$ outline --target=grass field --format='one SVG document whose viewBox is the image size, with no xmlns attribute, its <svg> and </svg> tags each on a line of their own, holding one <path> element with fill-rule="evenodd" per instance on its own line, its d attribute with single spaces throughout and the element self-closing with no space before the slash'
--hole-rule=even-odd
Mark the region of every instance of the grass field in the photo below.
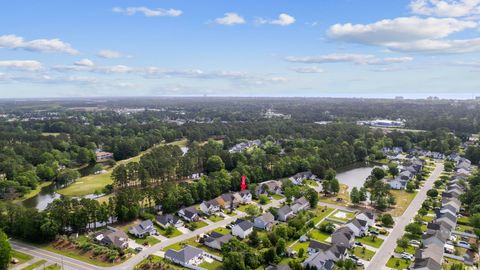
<svg viewBox="0 0 480 270">
<path fill-rule="evenodd" d="M 46 260 L 40 260 L 36 262 L 35 262 L 32 264 L 26 267 L 22 268 L 22 270 L 33 270 L 42 266 L 46 263 Z"/>
<path fill-rule="evenodd" d="M 363 249 L 365 248 L 357 246 L 353 249 L 353 254 L 360 258 L 365 260 L 370 261 L 371 259 L 375 254 L 376 253 L 372 251 L 367 248 Z"/>
<path fill-rule="evenodd" d="M 222 220 L 224 219 L 220 216 L 216 215 L 210 215 L 212 216 L 208 217 L 209 220 L 213 222 L 217 222 Z"/>
<path fill-rule="evenodd" d="M 160 240 L 152 236 L 148 236 L 148 237 L 141 239 L 143 238 L 137 238 L 129 234 L 129 238 L 134 239 L 137 244 L 143 245 L 144 243 L 148 243 L 149 246 L 152 246 L 158 243 L 160 243 Z"/>
<path fill-rule="evenodd" d="M 399 253 L 406 252 L 413 255 L 415 254 L 416 248 L 412 246 L 409 245 L 407 249 L 404 250 L 404 249 L 397 246 L 394 251 L 394 252 Z"/>
<path fill-rule="evenodd" d="M 396 201 L 396 205 L 395 206 L 392 210 L 388 211 L 392 216 L 396 217 L 401 216 L 408 207 L 413 199 L 414 199 L 417 193 L 417 192 L 410 193 L 404 190 L 390 190 L 391 194 L 395 197 Z"/>
<path fill-rule="evenodd" d="M 371 236 L 367 236 L 360 238 L 356 238 L 356 241 L 360 242 L 364 244 L 375 248 L 379 248 L 382 244 L 384 240 L 377 237 L 374 241 Z"/>
<path fill-rule="evenodd" d="M 33 256 L 27 254 L 14 250 L 12 253 L 12 257 L 18 260 L 19 262 L 18 264 L 24 263 L 29 261 L 33 259 Z"/>
<path fill-rule="evenodd" d="M 390 268 L 397 269 L 407 269 L 409 266 L 411 262 L 411 261 L 399 258 L 390 258 L 387 263 L 386 266 Z"/>
<path fill-rule="evenodd" d="M 55 263 L 55 264 L 50 265 L 45 268 L 45 270 L 61 270 L 61 266 L 60 265 Z"/>
<path fill-rule="evenodd" d="M 278 200 L 285 198 L 284 197 L 284 196 L 277 194 L 273 194 L 272 197 L 273 199 Z"/>
<path fill-rule="evenodd" d="M 172 233 L 173 234 L 167 235 L 166 230 L 160 227 L 156 224 L 154 222 L 154 226 L 159 233 L 163 236 L 168 238 L 172 238 L 177 236 L 182 235 L 182 232 L 180 231 L 176 228 L 175 227 Z"/>
<path fill-rule="evenodd" d="M 314 212 L 315 216 L 312 220 L 313 221 L 315 225 L 319 223 L 320 222 L 331 213 L 335 210 L 332 208 L 318 207 L 315 209 L 311 211 Z"/>
<path fill-rule="evenodd" d="M 104 187 L 109 184 L 113 183 L 111 176 L 112 172 L 114 168 L 109 168 L 106 173 L 95 175 L 91 175 L 83 177 L 79 179 L 74 183 L 65 188 L 57 190 L 57 192 L 63 195 L 68 196 L 83 196 L 95 193 L 97 191 L 101 192 Z M 136 156 L 122 161 L 118 161 L 116 166 L 121 164 L 125 164 L 131 162 L 138 162 L 143 155 L 151 151 L 150 150 L 165 144 L 158 144 L 143 152 Z M 168 144 L 174 145 L 178 145 L 179 147 L 186 146 L 187 140 L 185 139 L 170 143 Z"/>
<path fill-rule="evenodd" d="M 199 266 L 208 270 L 218 270 L 222 269 L 223 264 L 221 262 L 214 260 L 214 261 L 210 263 L 204 262 L 199 265 Z"/>
<path fill-rule="evenodd" d="M 319 202 L 320 201 L 321 202 L 338 205 L 343 206 L 348 206 L 350 203 L 350 198 L 348 190 L 348 186 L 344 184 L 340 184 L 340 189 L 339 193 L 334 196 L 330 196 L 330 195 L 326 197 L 322 194 L 320 194 Z"/>
<path fill-rule="evenodd" d="M 307 252 L 308 247 L 310 243 L 311 242 L 307 241 L 302 243 L 300 242 L 296 242 L 291 248 L 298 253 L 301 248 L 303 248 L 305 253 Z"/>
<path fill-rule="evenodd" d="M 222 227 L 220 227 L 213 230 L 213 231 L 224 235 L 230 232 L 230 230 L 226 228 Z"/>
<path fill-rule="evenodd" d="M 327 240 L 331 235 L 328 234 L 320 231 L 321 230 L 315 229 L 314 229 L 309 232 L 310 239 L 316 240 L 322 242 L 327 242 Z"/>
</svg>

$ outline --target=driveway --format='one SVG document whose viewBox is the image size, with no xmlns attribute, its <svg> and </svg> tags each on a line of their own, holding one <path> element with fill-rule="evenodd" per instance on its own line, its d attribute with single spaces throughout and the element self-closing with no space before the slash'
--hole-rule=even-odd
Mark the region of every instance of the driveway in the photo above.
<svg viewBox="0 0 480 270">
<path fill-rule="evenodd" d="M 438 179 L 443 171 L 444 167 L 443 163 L 435 163 L 435 168 L 423 186 L 405 211 L 402 216 L 396 218 L 396 223 L 394 227 L 386 238 L 384 242 L 378 251 L 374 256 L 372 260 L 366 269 L 370 270 L 385 269 L 385 266 L 388 260 L 393 253 L 396 246 L 397 239 L 401 237 L 404 233 L 405 228 L 412 220 L 420 208 L 423 202 L 427 197 L 426 192 L 433 187 L 434 181 Z"/>
</svg>

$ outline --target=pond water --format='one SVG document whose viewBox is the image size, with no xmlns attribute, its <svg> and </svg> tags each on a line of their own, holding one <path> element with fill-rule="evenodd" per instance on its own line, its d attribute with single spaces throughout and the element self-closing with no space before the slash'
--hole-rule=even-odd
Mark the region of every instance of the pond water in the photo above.
<svg viewBox="0 0 480 270">
<path fill-rule="evenodd" d="M 62 196 L 61 195 L 55 192 L 56 188 L 54 184 L 50 185 L 42 188 L 39 194 L 31 198 L 25 200 L 21 202 L 22 205 L 29 208 L 35 208 L 35 207 L 40 210 L 44 210 L 47 206 L 50 203 L 54 200 L 59 198 Z"/>
<path fill-rule="evenodd" d="M 348 190 L 351 191 L 355 187 L 359 188 L 363 186 L 364 182 L 371 173 L 374 167 L 367 164 L 361 163 L 362 164 L 357 164 L 339 169 L 337 173 L 337 178 L 341 184 L 345 184 L 348 186 Z"/>
</svg>

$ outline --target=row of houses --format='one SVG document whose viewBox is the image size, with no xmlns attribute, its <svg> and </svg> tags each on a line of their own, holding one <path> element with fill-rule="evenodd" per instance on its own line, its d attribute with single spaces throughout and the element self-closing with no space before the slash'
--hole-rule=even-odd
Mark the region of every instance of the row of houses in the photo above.
<svg viewBox="0 0 480 270">
<path fill-rule="evenodd" d="M 248 190 L 243 190 L 243 191 L 231 193 L 226 193 L 221 195 L 214 199 L 207 201 L 202 202 L 199 207 L 202 212 L 207 215 L 211 215 L 215 213 L 219 212 L 223 209 L 233 209 L 237 208 L 240 204 L 247 204 L 251 202 L 253 198 L 251 192 Z"/>
<path fill-rule="evenodd" d="M 360 214 L 354 219 L 345 225 L 337 229 L 331 236 L 331 243 L 325 243 L 313 240 L 309 244 L 308 249 L 309 257 L 304 261 L 303 266 L 311 269 L 324 270 L 330 270 L 334 268 L 336 262 L 345 258 L 348 250 L 354 247 L 355 237 L 359 237 L 363 236 L 370 226 L 374 224 L 375 220 L 373 213 L 369 212 L 365 212 Z"/>
<path fill-rule="evenodd" d="M 414 178 L 417 174 L 421 173 L 425 162 L 417 157 L 413 156 L 407 156 L 404 162 L 399 168 L 399 174 L 395 178 L 390 180 L 387 182 L 391 189 L 397 189 L 395 190 L 405 189 L 408 182 Z"/>
<path fill-rule="evenodd" d="M 455 229 L 457 224 L 457 217 L 461 210 L 461 203 L 459 199 L 460 195 L 464 193 L 464 188 L 459 182 L 466 177 L 464 176 L 455 175 L 449 182 L 446 189 L 442 194 L 442 207 L 435 211 L 436 216 L 434 220 L 427 224 L 427 230 L 422 236 L 422 246 L 416 250 L 414 261 L 410 269 L 427 270 L 441 270 L 445 251 L 446 253 L 454 253 L 454 247 L 452 233 Z M 456 168 L 456 173 L 461 169 L 470 170 L 470 165 L 464 166 L 470 162 L 464 159 L 459 159 Z M 464 256 L 464 262 L 467 264 L 473 264 L 472 258 L 466 253 Z M 460 162 L 463 164 L 459 166 Z"/>
<path fill-rule="evenodd" d="M 262 145 L 262 144 L 261 140 L 257 139 L 258 140 L 253 140 L 245 142 L 240 143 L 235 145 L 229 149 L 229 152 L 232 153 L 240 153 L 246 150 L 251 147 L 257 146 L 257 147 Z"/>
</svg>

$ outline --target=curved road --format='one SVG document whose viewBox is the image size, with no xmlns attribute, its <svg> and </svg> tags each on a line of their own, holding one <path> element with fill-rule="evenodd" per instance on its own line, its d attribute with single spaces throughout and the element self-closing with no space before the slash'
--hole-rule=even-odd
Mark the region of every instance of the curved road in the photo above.
<svg viewBox="0 0 480 270">
<path fill-rule="evenodd" d="M 444 169 L 443 161 L 442 163 L 435 163 L 435 168 L 428 179 L 425 182 L 423 187 L 419 191 L 408 207 L 403 214 L 403 215 L 395 219 L 396 224 L 390 233 L 386 238 L 384 242 L 378 251 L 374 256 L 366 269 L 369 270 L 388 269 L 385 265 L 393 253 L 396 246 L 397 239 L 401 237 L 404 233 L 405 228 L 413 219 L 420 208 L 423 202 L 427 197 L 426 192 L 433 187 L 434 181 L 438 179 Z"/>
</svg>

